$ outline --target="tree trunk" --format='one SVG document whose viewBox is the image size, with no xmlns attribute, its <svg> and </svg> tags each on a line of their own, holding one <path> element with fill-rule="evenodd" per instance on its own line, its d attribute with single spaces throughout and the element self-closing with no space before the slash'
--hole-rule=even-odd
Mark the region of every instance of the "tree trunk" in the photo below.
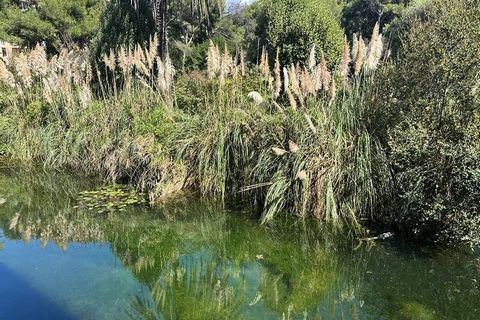
<svg viewBox="0 0 480 320">
<path fill-rule="evenodd" d="M 168 0 L 156 0 L 155 3 L 155 11 L 156 9 L 155 20 L 156 32 L 158 36 L 159 42 L 158 51 L 158 55 L 163 59 L 165 59 L 167 55 L 167 15 L 168 3 L 167 5 Z"/>
</svg>

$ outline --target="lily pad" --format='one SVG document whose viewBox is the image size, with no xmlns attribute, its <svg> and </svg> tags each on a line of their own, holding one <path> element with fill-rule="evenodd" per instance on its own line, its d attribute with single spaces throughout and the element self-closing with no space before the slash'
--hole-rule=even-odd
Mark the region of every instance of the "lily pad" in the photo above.
<svg viewBox="0 0 480 320">
<path fill-rule="evenodd" d="M 137 205 L 146 203 L 146 195 L 138 192 L 134 189 L 130 187 L 121 185 L 113 185 L 111 186 L 103 187 L 99 189 L 81 192 L 77 199 L 78 203 L 76 207 L 83 208 L 101 213 L 120 211 L 124 211 L 127 206 Z"/>
</svg>

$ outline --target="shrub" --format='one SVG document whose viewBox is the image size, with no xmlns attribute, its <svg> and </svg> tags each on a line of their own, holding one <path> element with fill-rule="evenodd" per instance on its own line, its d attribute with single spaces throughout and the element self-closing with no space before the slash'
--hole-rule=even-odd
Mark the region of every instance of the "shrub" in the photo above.
<svg viewBox="0 0 480 320">
<path fill-rule="evenodd" d="M 276 48 L 280 48 L 281 60 L 287 63 L 294 63 L 307 60 L 311 48 L 314 43 L 319 51 L 323 49 L 329 61 L 337 61 L 340 57 L 342 51 L 343 39 L 343 32 L 337 19 L 334 13 L 333 2 L 320 0 L 261 0 L 258 5 L 258 17 L 259 21 L 258 32 L 264 43 L 272 54 L 276 51 Z"/>
<path fill-rule="evenodd" d="M 400 49 L 394 64 L 387 69 L 379 91 L 388 103 L 382 106 L 389 116 L 385 121 L 391 124 L 385 135 L 390 151 L 390 161 L 395 174 L 398 197 L 395 202 L 396 213 L 395 222 L 404 231 L 420 239 L 449 240 L 458 241 L 472 238 L 479 228 L 480 180 L 480 141 L 479 136 L 480 86 L 480 28 L 480 0 L 458 0 L 454 7 L 448 0 L 435 0 L 407 16 L 402 23 Z"/>
<path fill-rule="evenodd" d="M 381 25 L 382 29 L 388 29 L 390 24 L 401 16 L 411 1 L 409 0 L 348 0 L 342 12 L 342 25 L 346 32 L 349 36 L 355 33 L 361 33 L 364 37 L 369 36 L 372 29 L 378 21 Z"/>
<path fill-rule="evenodd" d="M 69 0 L 71 1 L 58 0 L 28 1 L 32 3 L 29 10 L 21 10 L 20 1 L 8 1 L 2 0 L 0 6 L 0 38 L 17 44 L 23 47 L 33 46 L 37 43 L 44 42 L 49 52 L 57 52 L 63 46 L 73 47 L 74 45 L 87 46 L 95 33 L 106 1 L 100 0 Z"/>
</svg>

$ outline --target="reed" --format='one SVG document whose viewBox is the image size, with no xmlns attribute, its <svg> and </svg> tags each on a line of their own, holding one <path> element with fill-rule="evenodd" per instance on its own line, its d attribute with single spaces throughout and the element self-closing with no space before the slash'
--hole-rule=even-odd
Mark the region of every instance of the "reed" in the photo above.
<svg viewBox="0 0 480 320">
<path fill-rule="evenodd" d="M 359 76 L 362 70 L 362 68 L 364 64 L 366 56 L 366 47 L 364 39 L 363 39 L 361 35 L 358 41 L 358 45 L 357 49 L 355 53 L 354 72 L 357 77 Z"/>
<path fill-rule="evenodd" d="M 350 66 L 351 58 L 350 47 L 347 39 L 345 35 L 342 57 L 339 68 L 342 81 L 343 87 L 347 87 L 348 85 L 350 73 Z"/>
<path fill-rule="evenodd" d="M 157 37 L 152 37 L 147 47 L 121 48 L 103 57 L 103 68 L 89 63 L 87 50 L 62 50 L 58 56 L 47 58 L 40 45 L 31 53 L 19 56 L 13 66 L 0 65 L 0 82 L 19 90 L 14 103 L 2 112 L 0 131 L 2 149 L 8 156 L 27 162 L 41 162 L 49 166 L 74 168 L 118 182 L 131 183 L 140 191 L 149 192 L 151 202 L 162 201 L 185 191 L 200 191 L 203 195 L 222 198 L 241 197 L 251 200 L 261 211 L 261 221 L 266 224 L 284 211 L 300 217 L 312 217 L 340 229 L 346 227 L 355 232 L 360 232 L 362 219 L 371 218 L 388 188 L 388 176 L 382 148 L 370 131 L 369 77 L 362 78 L 361 69 L 366 58 L 370 74 L 378 66 L 381 54 L 381 35 L 375 29 L 366 54 L 363 39 L 354 40 L 353 52 L 345 40 L 343 59 L 338 69 L 330 70 L 322 51 L 318 64 L 314 46 L 308 61 L 289 66 L 282 65 L 277 52 L 273 70 L 270 69 L 268 52 L 264 49 L 258 66 L 246 65 L 243 50 L 233 57 L 227 47 L 220 53 L 219 47 L 210 41 L 206 69 L 195 82 L 196 88 L 182 88 L 181 80 L 191 75 L 175 74 L 171 60 L 156 57 Z M 180 93 L 203 102 L 192 110 L 179 102 Z M 349 74 L 352 53 L 354 74 Z M 192 92 L 201 92 L 196 97 Z"/>
</svg>

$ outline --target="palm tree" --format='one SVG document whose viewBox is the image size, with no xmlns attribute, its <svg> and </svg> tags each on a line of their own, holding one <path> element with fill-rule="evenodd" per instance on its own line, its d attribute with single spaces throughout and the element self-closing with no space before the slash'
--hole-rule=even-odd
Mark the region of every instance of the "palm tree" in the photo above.
<svg viewBox="0 0 480 320">
<path fill-rule="evenodd" d="M 151 6 L 155 21 L 155 30 L 158 36 L 159 41 L 158 50 L 158 54 L 163 60 L 166 56 L 167 50 L 167 18 L 168 0 L 149 0 Z M 131 3 L 135 10 L 138 10 L 140 0 L 131 0 Z M 189 0 L 193 2 L 197 0 L 195 0 Z"/>
<path fill-rule="evenodd" d="M 159 41 L 158 54 L 162 59 L 166 57 L 167 53 L 167 28 L 168 0 L 149 0 L 151 5 L 155 20 L 155 28 Z M 190 7 L 192 14 L 196 14 L 200 17 L 206 17 L 208 26 L 210 23 L 211 6 L 217 5 L 221 10 L 224 0 L 178 0 L 181 1 L 187 1 Z M 132 5 L 137 9 L 139 0 L 131 0 Z"/>
<path fill-rule="evenodd" d="M 159 38 L 159 42 L 158 53 L 163 60 L 166 56 L 167 52 L 167 18 L 168 0 L 153 0 L 154 4 L 154 10 L 155 22 L 156 32 Z"/>
</svg>

